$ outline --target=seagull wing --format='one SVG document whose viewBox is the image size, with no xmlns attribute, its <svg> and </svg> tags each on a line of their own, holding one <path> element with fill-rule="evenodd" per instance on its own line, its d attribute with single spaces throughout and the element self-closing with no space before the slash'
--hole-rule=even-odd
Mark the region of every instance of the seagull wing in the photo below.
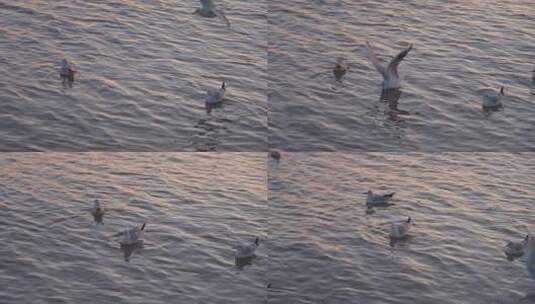
<svg viewBox="0 0 535 304">
<path fill-rule="evenodd" d="M 398 66 L 403 59 L 405 58 L 412 48 L 412 44 L 410 44 L 409 47 L 402 51 L 395 57 L 392 59 L 387 68 L 387 72 L 396 74 L 397 76 L 397 70 Z"/>
<path fill-rule="evenodd" d="M 386 73 L 386 71 L 384 67 L 382 66 L 375 53 L 373 50 L 373 48 L 369 42 L 367 41 L 366 40 L 367 50 L 367 56 L 378 72 L 382 74 L 384 76 Z"/>
</svg>

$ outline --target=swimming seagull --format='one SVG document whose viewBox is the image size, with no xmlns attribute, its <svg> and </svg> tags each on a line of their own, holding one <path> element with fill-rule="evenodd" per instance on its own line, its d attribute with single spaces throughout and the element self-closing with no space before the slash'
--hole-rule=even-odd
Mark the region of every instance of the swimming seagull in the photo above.
<svg viewBox="0 0 535 304">
<path fill-rule="evenodd" d="M 236 250 L 235 256 L 237 260 L 238 259 L 250 258 L 254 256 L 256 250 L 259 245 L 259 239 L 260 238 L 256 237 L 254 242 L 252 243 L 241 243 L 234 247 Z"/>
<path fill-rule="evenodd" d="M 409 47 L 402 51 L 395 57 L 394 57 L 386 67 L 383 66 L 377 57 L 370 43 L 366 41 L 368 51 L 367 52 L 368 57 L 376 69 L 383 77 L 383 89 L 392 89 L 401 87 L 401 81 L 399 77 L 397 69 L 401 61 L 405 58 L 412 48 L 412 44 L 409 45 Z"/>
<path fill-rule="evenodd" d="M 223 82 L 220 88 L 216 90 L 209 90 L 207 91 L 207 95 L 205 101 L 205 106 L 207 113 L 210 113 L 212 108 L 221 105 L 224 99 L 225 94 L 226 90 L 226 86 L 225 82 Z"/>
<path fill-rule="evenodd" d="M 193 14 L 197 14 L 204 17 L 212 18 L 220 16 L 226 23 L 229 28 L 231 25 L 225 14 L 223 9 L 217 9 L 215 5 L 212 0 L 200 0 L 201 7 L 196 9 L 193 13 Z"/>
<path fill-rule="evenodd" d="M 384 205 L 388 205 L 388 203 L 392 198 L 394 196 L 395 192 L 394 192 L 387 194 L 375 194 L 371 191 L 373 190 L 369 190 L 363 194 L 367 194 L 366 203 L 368 207 Z"/>
<path fill-rule="evenodd" d="M 340 81 L 342 77 L 346 74 L 348 68 L 345 62 L 345 61 L 344 57 L 338 57 L 337 59 L 337 63 L 333 70 L 333 74 L 334 74 L 336 80 Z"/>
<path fill-rule="evenodd" d="M 94 202 L 94 205 L 92 209 L 91 208 L 91 213 L 93 216 L 96 222 L 101 223 L 105 212 L 105 210 L 101 207 L 100 202 L 97 198 Z"/>
<path fill-rule="evenodd" d="M 64 81 L 68 80 L 71 82 L 75 81 L 74 80 L 74 75 L 76 72 L 74 65 L 75 64 L 69 63 L 66 59 L 62 59 L 61 64 L 60 71 L 59 69 L 60 78 Z"/>
<path fill-rule="evenodd" d="M 502 85 L 499 92 L 489 90 L 485 89 L 484 92 L 483 98 L 483 102 L 482 106 L 484 110 L 493 109 L 497 109 L 503 107 L 501 100 L 504 95 L 504 88 Z"/>
<path fill-rule="evenodd" d="M 523 255 L 524 253 L 525 248 L 528 242 L 529 237 L 527 234 L 524 240 L 515 242 L 516 241 L 509 241 L 504 248 L 504 250 L 505 254 L 509 257 L 519 257 Z"/>
<path fill-rule="evenodd" d="M 123 236 L 123 238 L 120 242 L 121 245 L 124 246 L 132 245 L 142 241 L 144 233 L 145 223 L 143 223 L 141 227 L 133 227 L 129 229 L 125 227 L 124 231 L 118 233 L 113 236 Z"/>
<path fill-rule="evenodd" d="M 390 229 L 390 237 L 395 239 L 404 238 L 408 233 L 412 224 L 412 221 L 410 216 L 406 221 L 396 222 L 392 223 Z"/>
</svg>

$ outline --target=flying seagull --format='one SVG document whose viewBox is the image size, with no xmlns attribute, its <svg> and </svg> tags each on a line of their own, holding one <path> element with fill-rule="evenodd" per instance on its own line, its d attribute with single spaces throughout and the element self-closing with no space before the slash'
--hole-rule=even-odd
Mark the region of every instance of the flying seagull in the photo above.
<svg viewBox="0 0 535 304">
<path fill-rule="evenodd" d="M 368 51 L 367 52 L 368 57 L 376 69 L 383 77 L 383 89 L 393 89 L 401 87 L 401 80 L 398 74 L 397 70 L 400 63 L 405 58 L 412 48 L 412 43 L 405 50 L 401 51 L 398 55 L 394 57 L 386 67 L 383 65 L 381 63 L 377 57 L 370 43 L 366 41 Z"/>
</svg>

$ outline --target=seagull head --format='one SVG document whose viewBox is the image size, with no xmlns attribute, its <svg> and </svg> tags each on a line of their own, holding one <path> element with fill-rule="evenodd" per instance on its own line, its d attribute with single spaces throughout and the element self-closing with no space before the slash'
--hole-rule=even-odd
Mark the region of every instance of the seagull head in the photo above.
<svg viewBox="0 0 535 304">
<path fill-rule="evenodd" d="M 407 223 L 411 223 L 412 220 L 410 216 L 409 216 L 407 220 Z"/>
<path fill-rule="evenodd" d="M 259 239 L 260 238 L 256 237 L 254 243 L 257 247 L 259 244 Z"/>
<path fill-rule="evenodd" d="M 504 89 L 503 85 L 500 89 L 500 94 L 503 95 L 504 95 Z"/>
</svg>

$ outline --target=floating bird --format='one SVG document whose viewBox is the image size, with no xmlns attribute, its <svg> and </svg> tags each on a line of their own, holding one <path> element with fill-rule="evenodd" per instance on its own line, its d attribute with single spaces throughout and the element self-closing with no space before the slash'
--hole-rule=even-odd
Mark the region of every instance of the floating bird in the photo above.
<svg viewBox="0 0 535 304">
<path fill-rule="evenodd" d="M 279 160 L 281 156 L 281 153 L 279 151 L 275 150 L 271 150 L 269 153 L 270 157 L 276 160 Z"/>
<path fill-rule="evenodd" d="M 505 254 L 509 257 L 521 257 L 524 253 L 525 248 L 528 242 L 529 237 L 527 234 L 524 240 L 515 242 L 516 241 L 509 241 L 504 248 L 504 250 Z"/>
<path fill-rule="evenodd" d="M 259 245 L 259 239 L 260 238 L 256 237 L 254 242 L 252 243 L 245 243 L 239 244 L 233 248 L 237 249 L 235 255 L 236 259 L 241 259 L 250 258 L 254 256 L 256 250 Z"/>
<path fill-rule="evenodd" d="M 504 88 L 502 85 L 499 92 L 496 92 L 492 90 L 484 90 L 483 93 L 483 102 L 482 106 L 484 110 L 497 109 L 503 107 L 501 100 L 504 95 Z"/>
<path fill-rule="evenodd" d="M 387 194 L 375 194 L 370 190 L 366 192 L 363 194 L 367 194 L 366 203 L 366 205 L 370 207 L 384 205 L 388 205 L 390 200 L 391 200 L 395 193 L 396 192 L 394 192 Z"/>
<path fill-rule="evenodd" d="M 395 57 L 391 60 L 388 66 L 384 67 L 378 59 L 370 43 L 366 41 L 368 52 L 367 52 L 369 60 L 370 60 L 376 69 L 383 77 L 383 89 L 401 88 L 401 81 L 399 77 L 397 69 L 399 64 L 410 51 L 413 45 L 410 43 L 409 47 L 402 51 Z"/>
<path fill-rule="evenodd" d="M 118 233 L 113 236 L 123 236 L 122 240 L 120 242 L 121 245 L 124 246 L 132 245 L 142 241 L 144 233 L 145 223 L 143 223 L 141 227 L 133 227 L 129 229 L 127 228 L 126 227 L 124 231 Z"/>
<path fill-rule="evenodd" d="M 229 28 L 231 25 L 225 14 L 223 9 L 217 9 L 215 5 L 212 0 L 200 0 L 201 7 L 196 9 L 193 13 L 193 14 L 197 14 L 201 16 L 211 18 L 218 17 L 218 16 L 222 18 L 226 23 Z"/>
<path fill-rule="evenodd" d="M 74 80 L 74 75 L 76 72 L 74 65 L 75 64 L 69 63 L 66 59 L 62 59 L 61 63 L 61 67 L 59 72 L 60 76 L 60 78 L 64 81 L 69 80 L 67 81 L 73 82 Z"/>
<path fill-rule="evenodd" d="M 528 236 L 528 238 L 526 248 L 526 256 L 527 254 L 526 263 L 526 268 L 532 278 L 535 280 L 535 238 Z"/>
<path fill-rule="evenodd" d="M 338 57 L 337 59 L 337 63 L 333 70 L 333 74 L 334 74 L 336 80 L 340 81 L 342 78 L 346 73 L 348 68 L 343 57 Z"/>
<path fill-rule="evenodd" d="M 100 202 L 97 198 L 94 202 L 94 205 L 92 209 L 91 208 L 91 213 L 93 216 L 95 221 L 99 223 L 102 223 L 103 218 L 105 211 L 102 207 L 101 208 Z"/>
<path fill-rule="evenodd" d="M 226 86 L 225 82 L 223 82 L 221 88 L 216 90 L 209 90 L 207 91 L 207 95 L 205 101 L 205 106 L 207 113 L 211 113 L 212 108 L 216 107 L 221 105 L 224 99 L 225 94 L 226 90 Z"/>
<path fill-rule="evenodd" d="M 396 222 L 392 223 L 390 229 L 390 237 L 393 238 L 397 239 L 406 237 L 409 231 L 412 224 L 412 221 L 410 216 L 406 221 Z"/>
</svg>

